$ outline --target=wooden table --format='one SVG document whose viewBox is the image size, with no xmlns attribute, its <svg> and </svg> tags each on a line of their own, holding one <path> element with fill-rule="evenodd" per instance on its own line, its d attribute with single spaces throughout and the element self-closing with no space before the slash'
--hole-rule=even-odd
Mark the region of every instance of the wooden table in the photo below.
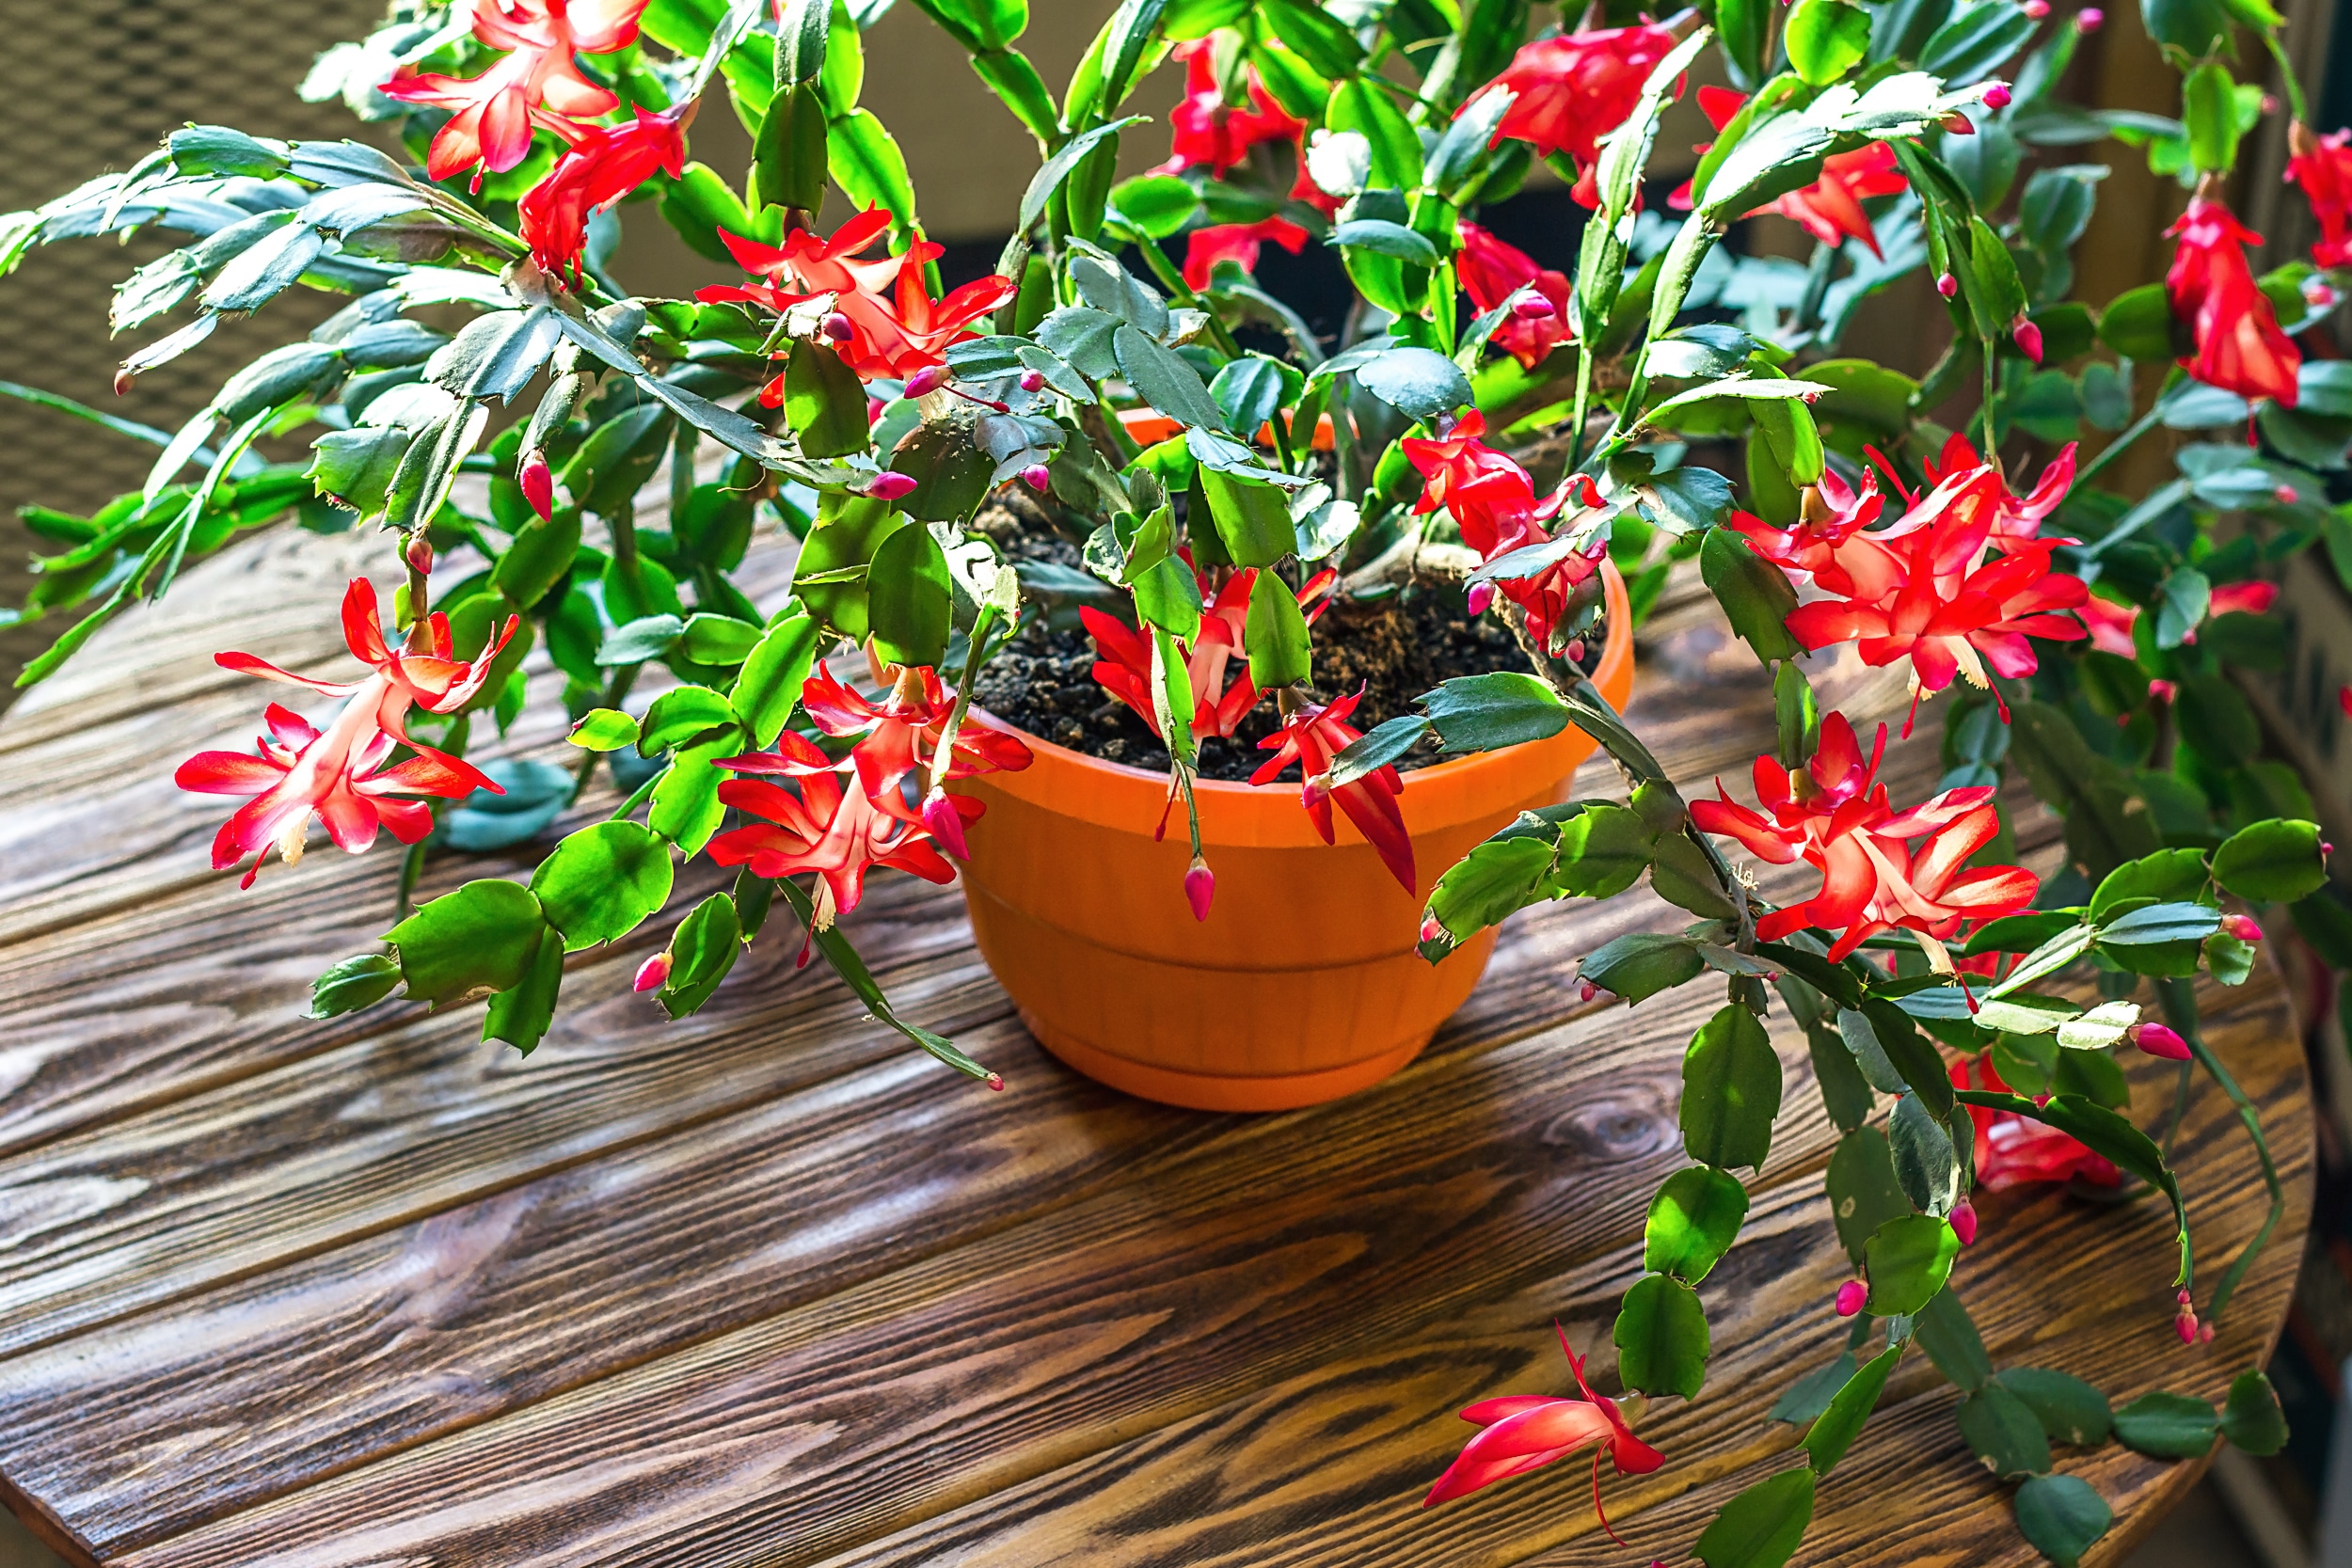
<svg viewBox="0 0 2352 1568">
<path fill-rule="evenodd" d="M 956 893 L 881 877 L 851 930 L 894 999 L 1007 1074 L 994 1096 L 911 1052 L 771 934 L 700 1017 L 671 1026 L 628 982 L 668 925 L 572 961 L 561 1024 L 532 1058 L 479 1042 L 479 1006 L 434 1018 L 401 1004 L 323 1023 L 298 1020 L 313 974 L 387 927 L 397 856 L 314 854 L 242 895 L 202 851 L 228 802 L 175 793 L 169 769 L 199 748 L 245 744 L 271 690 L 212 667 L 224 642 L 297 667 L 340 668 L 330 606 L 365 541 L 262 539 L 202 568 L 0 721 L 0 1466 L 7 1503 L 73 1561 L 169 1568 L 387 1564 L 556 1564 L 1056 1565 L 1560 1565 L 1679 1558 L 1724 1498 L 1786 1464 L 1795 1433 L 1764 1418 L 1786 1381 L 1834 1354 L 1839 1256 L 1819 1179 L 1831 1141 L 1800 1041 L 1776 1019 L 1788 1104 L 1740 1243 L 1704 1287 L 1716 1351 L 1701 1400 L 1657 1402 L 1640 1420 L 1670 1464 L 1611 1493 L 1624 1550 L 1597 1534 L 1579 1464 L 1426 1513 L 1418 1499 L 1470 1432 L 1451 1412 L 1481 1397 L 1567 1389 L 1551 1319 L 1613 1379 L 1608 1325 L 1639 1264 L 1646 1196 L 1682 1160 L 1675 1120 L 1680 1051 L 1713 988 L 1627 1014 L 1577 1005 L 1566 966 L 1610 935 L 1681 922 L 1645 894 L 1516 920 L 1482 989 L 1419 1063 L 1375 1091 L 1295 1116 L 1217 1117 L 1130 1101 L 1064 1071 L 1028 1040 L 974 952 Z M 2312 1124 L 2306 1076 L 2278 984 L 2265 976 L 2221 1000 L 2210 1035 L 2261 1105 L 2294 1207 L 2212 1347 L 2184 1351 L 2169 1322 L 2169 1227 L 2148 1203 L 2102 1225 L 2055 1191 L 1990 1196 L 1957 1284 L 2000 1363 L 2062 1368 L 2123 1399 L 2158 1385 L 2210 1397 L 2267 1352 L 2283 1314 L 2310 1205 Z M 1802 1563 L 2034 1561 L 1950 1418 L 1955 1394 L 1914 1355 L 1822 1495 Z M 1769 740 L 1769 705 L 1748 655 L 1689 605 L 1652 625 L 1637 716 L 1680 779 L 1734 774 Z M 2200 1087 L 2179 1146 L 2201 1259 L 2226 1260 L 2263 1212 L 2256 1166 L 2217 1092 Z M 2101 1562 L 2158 1519 L 2196 1470 L 2107 1449 L 2060 1452 L 2119 1512 Z M 1852 712 L 1898 705 L 1887 679 L 1843 667 L 1823 681 Z M 1898 799 L 1925 792 L 1934 769 L 1932 728 L 1894 765 Z M 523 863 L 439 858 L 425 893 Z M 2029 815 L 2025 847 L 2046 867 L 2055 826 Z M 2143 1124 L 2169 1074 L 2134 1074 Z"/>
</svg>

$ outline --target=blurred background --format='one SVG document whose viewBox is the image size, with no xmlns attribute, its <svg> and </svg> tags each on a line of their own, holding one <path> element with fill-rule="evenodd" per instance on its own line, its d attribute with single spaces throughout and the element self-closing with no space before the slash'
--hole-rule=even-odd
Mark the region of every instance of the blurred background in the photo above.
<svg viewBox="0 0 2352 1568">
<path fill-rule="evenodd" d="M 283 137 L 358 137 L 391 147 L 389 127 L 358 124 L 340 101 L 302 103 L 295 90 L 321 51 L 373 29 L 383 0 L 0 0 L 8 43 L 0 66 L 0 212 L 36 206 L 94 174 L 129 166 L 174 127 L 197 119 Z M 2325 1504 L 2331 1464 L 2348 1472 L 2332 1491 L 2352 1496 L 2352 1442 L 2331 1443 L 2352 1338 L 2352 1221 L 2325 1180 L 2297 1305 L 2271 1370 L 2296 1431 L 2289 1451 L 2268 1462 L 2226 1452 L 2212 1477 L 2128 1560 L 2133 1568 L 2352 1566 L 2352 1511 L 2334 1518 Z M 127 348 L 107 339 L 107 304 L 116 282 L 169 247 L 164 240 L 134 237 L 127 245 L 81 241 L 34 250 L 0 287 L 0 379 L 43 388 L 151 425 L 175 429 L 240 364 L 325 318 L 337 301 L 292 290 L 257 323 L 229 325 L 206 345 L 112 396 L 113 369 Z M 911 6 L 898 6 L 872 27 L 865 101 L 901 143 L 950 284 L 990 270 L 1004 238 L 1001 227 L 1036 166 L 1036 147 L 972 74 L 961 50 Z M 34 502 L 84 515 L 142 478 L 151 451 L 76 420 L 0 397 L 0 607 L 20 601 L 32 544 L 16 509 Z M 2096 304 L 2162 273 L 2171 246 L 2161 234 L 2187 199 L 2179 184 L 2150 174 L 2140 151 L 2111 141 L 2068 152 L 2113 167 L 2077 257 L 2080 296 Z M 2090 105 L 2176 115 L 2178 82 L 2130 14 L 2119 14 L 2077 54 L 2066 97 Z M 2352 122 L 2352 5 L 2296 0 L 2287 6 L 2293 56 L 2323 130 Z M 1924 277 L 1870 302 L 1843 349 L 1920 373 L 1942 349 L 1947 323 Z M 2281 198 L 2285 118 L 2272 115 L 2242 166 L 2233 204 L 2269 242 L 2258 270 L 2300 251 L 2312 239 L 2307 210 Z M 640 293 L 676 296 L 720 277 L 678 242 L 649 203 L 623 207 L 626 239 L 612 270 Z M 1481 220 L 1548 266 L 1569 267 L 1582 214 L 1556 183 L 1531 187 Z M 1067 80 L 1111 0 L 1035 0 L 1024 48 L 1049 82 Z M 2336 581 L 2316 572 L 2281 604 L 2307 623 L 2298 641 L 2327 651 L 2326 691 L 2352 674 L 2352 610 Z M 2314 1068 L 2336 1115 L 2322 1117 L 2322 1169 L 2344 1173 L 2352 1138 L 2352 1073 L 2329 1006 L 2312 1008 Z M 1315 296 L 1343 287 L 1337 266 L 1314 247 L 1298 260 L 1268 247 L 1260 280 L 1328 329 Z M 2333 780 L 2324 810 L 2352 823 L 2352 744 L 2338 752 L 2332 710 L 2305 725 L 2314 781 Z M 693 155 L 732 176 L 749 159 L 748 136 L 723 111 L 695 124 Z M 1660 192 L 1679 182 L 1707 128 L 1687 98 L 1660 139 Z M 1772 217 L 1745 223 L 1733 243 L 1749 253 L 1803 258 L 1811 245 L 1793 225 Z M 0 706 L 19 665 L 63 625 L 0 629 Z M 0 1511 L 0 1568 L 55 1563 Z M 2149 441 L 2124 464 L 2126 488 L 2152 486 L 2170 472 L 2167 451 Z M 1179 73 L 1164 69 L 1139 91 L 1133 108 L 1164 123 Z M 1163 137 L 1130 136 L 1127 174 L 1155 162 Z M 2296 704 L 2283 691 L 2274 710 L 2292 727 Z"/>
</svg>

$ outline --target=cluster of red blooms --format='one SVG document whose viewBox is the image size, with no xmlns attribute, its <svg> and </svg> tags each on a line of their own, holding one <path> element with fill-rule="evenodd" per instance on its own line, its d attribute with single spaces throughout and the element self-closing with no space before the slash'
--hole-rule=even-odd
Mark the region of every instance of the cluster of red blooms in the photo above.
<svg viewBox="0 0 2352 1568">
<path fill-rule="evenodd" d="M 738 773 L 794 779 L 798 794 L 762 778 L 739 778 L 718 786 L 722 802 L 762 820 L 718 834 L 707 847 L 711 861 L 722 866 L 748 866 L 754 875 L 773 879 L 812 872 L 818 878 L 813 927 L 820 930 L 858 904 L 867 869 L 884 865 L 945 884 L 954 874 L 940 851 L 965 858 L 964 827 L 984 814 L 982 802 L 934 788 L 915 806 L 907 802 L 905 783 L 932 768 L 954 701 L 932 669 L 901 670 L 886 698 L 878 705 L 841 684 L 820 664 L 803 688 L 803 708 L 821 734 L 836 738 L 857 737 L 846 763 L 836 762 L 807 738 L 787 729 L 771 751 L 722 759 L 720 766 Z M 958 727 L 946 781 L 1028 768 L 1032 754 L 1019 738 L 968 718 Z M 844 767 L 853 774 L 855 787 L 843 787 Z"/>
<path fill-rule="evenodd" d="M 1254 786 L 1271 783 L 1295 761 L 1302 768 L 1302 805 L 1327 844 L 1335 840 L 1330 808 L 1335 800 L 1407 892 L 1418 890 L 1412 848 L 1398 802 L 1404 785 L 1396 769 L 1389 767 L 1332 790 L 1327 781 L 1334 756 L 1361 734 L 1348 722 L 1361 692 L 1321 705 L 1304 704 L 1286 712 L 1280 729 L 1259 743 L 1273 753 L 1250 777 Z M 1201 626 L 1185 653 L 1187 676 L 1195 697 L 1194 735 L 1232 739 L 1261 696 L 1248 671 L 1245 637 L 1249 597 L 1259 572 L 1254 568 L 1235 571 L 1219 586 L 1195 567 L 1204 605 Z M 1152 687 L 1152 649 L 1145 636 L 1105 612 L 1082 606 L 1081 617 L 1097 648 L 1094 680 L 1155 729 Z M 1310 624 L 1327 608 L 1338 573 L 1327 567 L 1295 591 Z M 1198 916 L 1204 918 L 1208 903 L 1202 867 L 1197 867 L 1186 884 Z"/>
<path fill-rule="evenodd" d="M 1234 571 L 1220 587 L 1195 565 L 1188 548 L 1178 555 L 1195 574 L 1203 603 L 1202 623 L 1187 652 L 1187 675 L 1195 702 L 1194 735 L 1231 738 L 1261 695 L 1248 673 L 1245 638 L 1248 601 L 1259 572 L 1255 567 Z M 1091 607 L 1081 607 L 1081 619 L 1095 642 L 1098 661 L 1091 672 L 1095 680 L 1149 723 L 1155 723 L 1152 695 L 1152 656 L 1149 639 L 1111 615 Z M 1327 607 L 1338 572 L 1327 568 L 1302 583 L 1295 595 L 1311 625 Z"/>
<path fill-rule="evenodd" d="M 241 882 L 249 888 L 272 847 L 289 864 L 300 859 L 310 817 L 317 815 L 336 846 L 355 855 L 370 847 L 380 826 L 405 845 L 421 841 L 434 827 L 428 799 L 457 799 L 478 788 L 501 793 L 499 786 L 463 760 L 423 745 L 407 736 L 405 721 L 411 706 L 435 714 L 453 713 L 475 697 L 519 621 L 514 616 L 477 658 L 455 660 L 448 618 L 436 612 L 412 628 L 405 644 L 394 648 L 384 637 L 375 589 L 365 578 L 353 578 L 343 600 L 342 617 L 349 652 L 372 672 L 357 682 L 338 683 L 293 674 L 249 654 L 228 652 L 215 656 L 219 667 L 345 699 L 344 706 L 324 732 L 278 704 L 269 705 L 254 754 L 209 750 L 187 760 L 174 775 L 178 787 L 199 793 L 251 797 L 220 829 L 212 847 L 215 868 L 231 867 L 249 852 L 257 857 Z M 405 746 L 412 755 L 386 768 L 393 749 Z"/>
<path fill-rule="evenodd" d="M 1540 158 L 1565 152 L 1577 166 L 1579 177 L 1572 192 L 1587 208 L 1598 205 L 1592 180 L 1600 140 L 1629 118 L 1650 71 L 1675 46 L 1676 35 L 1667 28 L 1647 24 L 1621 28 L 1577 31 L 1523 45 L 1488 90 L 1506 90 L 1518 95 L 1498 124 L 1495 138 L 1527 141 Z"/>
<path fill-rule="evenodd" d="M 1298 157 L 1290 197 L 1329 214 L 1340 204 L 1311 181 L 1304 153 L 1305 123 L 1288 115 L 1267 91 L 1252 67 L 1244 67 L 1249 106 L 1238 109 L 1227 103 L 1216 75 L 1214 53 L 1208 39 L 1179 44 L 1172 54 L 1185 64 L 1185 94 L 1170 112 L 1171 156 L 1151 172 L 1169 175 L 1199 166 L 1216 178 L 1246 160 L 1254 146 L 1289 143 Z M 1252 223 L 1208 225 L 1190 232 L 1183 274 L 1189 288 L 1206 290 L 1217 261 L 1233 261 L 1246 272 L 1254 271 L 1263 243 L 1271 241 L 1296 256 L 1310 236 L 1303 228 L 1276 214 Z"/>
<path fill-rule="evenodd" d="M 437 181 L 474 168 L 476 189 L 484 173 L 513 169 L 528 157 L 534 129 L 548 129 L 570 148 L 519 202 L 521 230 L 541 268 L 552 274 L 577 277 L 589 216 L 629 192 L 659 169 L 676 177 L 682 171 L 685 128 L 693 114 L 691 103 L 655 115 L 635 107 L 632 120 L 608 128 L 592 122 L 620 106 L 617 97 L 581 73 L 577 55 L 609 54 L 633 44 L 646 0 L 483 0 L 473 9 L 473 37 L 485 46 L 509 53 L 479 76 L 463 79 L 429 72 L 404 72 L 381 87 L 389 98 L 453 111 L 430 146 L 426 172 Z"/>
<path fill-rule="evenodd" d="M 1402 450 L 1426 483 L 1414 513 L 1423 515 L 1444 506 L 1454 519 L 1466 544 L 1487 563 L 1510 552 L 1551 541 L 1543 526 L 1572 497 L 1583 507 L 1598 507 L 1598 491 L 1587 476 L 1573 476 L 1568 486 L 1538 503 L 1529 473 L 1513 459 L 1483 443 L 1484 416 L 1472 409 L 1439 437 L 1404 439 Z M 1483 613 L 1496 591 L 1524 610 L 1531 636 L 1549 647 L 1579 590 L 1597 571 L 1606 546 L 1598 543 L 1586 551 L 1568 553 L 1534 576 L 1474 584 L 1470 591 L 1470 612 Z"/>
<path fill-rule="evenodd" d="M 1932 488 L 1915 498 L 1905 492 L 1906 512 L 1886 528 L 1869 528 L 1883 507 L 1875 474 L 1866 472 L 1858 490 L 1830 472 L 1805 495 L 1802 517 L 1786 531 L 1740 512 L 1731 521 L 1758 552 L 1823 594 L 1788 616 L 1788 631 L 1809 650 L 1854 641 L 1861 657 L 1874 667 L 1910 660 L 1915 694 L 1941 691 L 1962 673 L 1979 686 L 1989 685 L 1986 670 L 2017 678 L 2039 668 L 2029 638 L 2076 641 L 2086 635 L 2080 624 L 2058 611 L 2077 609 L 2089 596 L 2082 580 L 2052 569 L 2051 553 L 2063 540 L 2040 538 L 2037 530 L 2072 483 L 2073 448 L 2065 449 L 2027 497 L 2011 493 L 1997 467 L 1979 462 L 1964 441 L 1955 440 L 1929 471 Z"/>
<path fill-rule="evenodd" d="M 834 296 L 823 328 L 835 352 L 859 377 L 906 379 L 943 363 L 945 349 L 975 335 L 970 324 L 1009 302 L 1018 290 L 1013 280 L 994 275 L 961 286 L 936 302 L 930 295 L 924 268 L 946 252 L 939 245 L 918 240 L 902 254 L 866 261 L 855 259 L 883 236 L 890 223 L 888 213 L 876 207 L 844 222 L 832 236 L 822 239 L 795 228 L 780 249 L 722 230 L 722 238 L 743 269 L 766 281 L 700 289 L 696 297 L 703 302 L 736 301 L 756 304 L 779 312 L 820 293 Z M 762 388 L 761 402 L 771 408 L 783 401 L 781 375 Z"/>
<path fill-rule="evenodd" d="M 1805 900 L 1767 913 L 1757 923 L 1757 936 L 1772 942 L 1809 927 L 1843 932 L 1829 952 L 1838 961 L 1873 935 L 1900 927 L 1939 942 L 1953 937 L 1963 922 L 1985 922 L 2026 908 L 2039 886 L 2034 875 L 2017 867 L 1963 868 L 2000 830 L 1991 786 L 1946 790 L 1910 811 L 1896 813 L 1876 775 L 1886 741 L 1883 724 L 1867 759 L 1842 713 L 1823 719 L 1818 749 L 1807 765 L 1792 774 L 1768 754 L 1753 762 L 1754 784 L 1763 814 L 1733 802 L 1718 784 L 1718 800 L 1692 801 L 1692 817 L 1703 832 L 1735 839 L 1758 858 L 1774 864 L 1807 863 L 1821 872 L 1820 888 Z"/>
</svg>

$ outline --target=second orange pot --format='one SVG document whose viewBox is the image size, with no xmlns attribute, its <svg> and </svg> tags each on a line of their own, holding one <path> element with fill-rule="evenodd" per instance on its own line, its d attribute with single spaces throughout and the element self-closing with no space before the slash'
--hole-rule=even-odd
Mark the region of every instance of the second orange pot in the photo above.
<svg viewBox="0 0 2352 1568">
<path fill-rule="evenodd" d="M 1195 922 L 1181 888 L 1191 851 L 1180 819 L 1161 843 L 1152 839 L 1167 790 L 1165 776 L 1100 760 L 1024 735 L 1036 758 L 1026 770 L 977 777 L 956 785 L 987 803 L 962 878 L 977 944 L 1041 1044 L 1078 1071 L 1142 1098 L 1202 1109 L 1268 1112 L 1321 1102 L 1369 1085 L 1406 1066 L 1472 990 L 1494 947 L 1486 931 L 1435 966 L 1416 951 L 1424 898 L 1436 877 L 1521 811 L 1557 802 L 1595 743 L 1573 725 L 1555 737 L 1406 772 L 1401 801 L 1422 887 L 1408 894 L 1341 813 L 1333 814 L 1338 843 L 1325 846 L 1301 806 L 1296 780 L 1273 787 L 1205 780 L 1197 786 L 1201 834 L 1217 886 L 1208 920 Z M 1622 579 L 1604 565 L 1607 640 L 1595 684 L 1621 708 L 1632 685 L 1631 619 Z"/>
</svg>

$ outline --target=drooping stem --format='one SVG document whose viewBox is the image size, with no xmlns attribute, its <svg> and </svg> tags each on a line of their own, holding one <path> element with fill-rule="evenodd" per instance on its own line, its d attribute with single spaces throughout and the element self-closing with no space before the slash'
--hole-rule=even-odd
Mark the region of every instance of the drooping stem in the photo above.
<svg viewBox="0 0 2352 1568">
<path fill-rule="evenodd" d="M 2183 979 L 2165 979 L 2157 982 L 2158 999 L 2169 1022 L 2187 1041 L 2196 1063 L 2201 1064 L 2231 1101 L 2255 1149 L 2269 1199 L 2269 1210 L 2256 1233 L 2225 1272 L 2202 1315 L 2207 1323 L 2216 1323 L 2283 1216 L 2286 1197 L 2264 1133 L 2257 1110 L 2232 1075 L 2201 1038 L 2192 983 Z"/>
</svg>

